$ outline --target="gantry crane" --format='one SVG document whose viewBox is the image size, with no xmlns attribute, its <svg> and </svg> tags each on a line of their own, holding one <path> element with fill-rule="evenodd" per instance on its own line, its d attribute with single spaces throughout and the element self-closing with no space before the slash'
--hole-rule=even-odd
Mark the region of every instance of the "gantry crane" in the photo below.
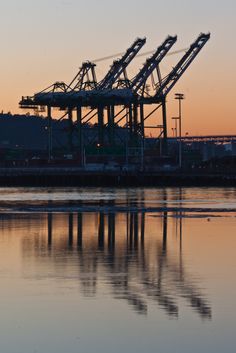
<svg viewBox="0 0 236 353">
<path fill-rule="evenodd" d="M 135 96 L 139 95 L 139 97 L 143 97 L 145 93 L 146 83 L 149 78 L 153 73 L 156 69 L 159 80 L 161 80 L 160 70 L 159 66 L 161 62 L 175 43 L 177 40 L 177 36 L 168 36 L 165 40 L 157 49 L 151 57 L 147 59 L 145 63 L 139 72 L 134 78 L 131 83 L 130 87 L 132 91 Z M 130 105 L 129 110 L 129 125 L 131 134 L 134 132 L 136 135 L 139 124 L 138 121 L 138 104 L 140 107 L 140 118 L 141 134 L 144 138 L 144 111 L 143 104 L 140 100 Z"/>
<path fill-rule="evenodd" d="M 147 80 L 153 73 L 155 69 L 160 82 L 161 82 L 161 77 L 159 65 L 164 58 L 177 40 L 177 36 L 168 36 L 165 40 L 156 50 L 150 58 L 148 58 L 139 72 L 131 81 L 128 81 L 128 86 L 125 81 L 123 85 L 124 88 L 120 88 L 111 92 L 110 95 L 116 96 L 118 99 L 123 96 L 126 100 L 131 98 L 130 102 L 125 102 L 128 109 L 127 113 L 119 120 L 119 122 L 128 116 L 128 121 L 130 136 L 137 135 L 140 125 L 141 126 L 142 136 L 144 136 L 144 116 L 143 105 L 138 98 L 143 97 L 145 93 Z M 138 107 L 140 107 L 140 123 L 138 123 Z M 121 112 L 124 110 L 122 108 Z"/>
<path fill-rule="evenodd" d="M 200 34 L 196 41 L 192 44 L 188 50 L 177 64 L 172 70 L 157 86 L 156 93 L 154 97 L 155 98 L 159 98 L 166 97 L 167 95 L 177 82 L 190 65 L 204 46 L 210 38 L 210 34 Z"/>
<path fill-rule="evenodd" d="M 49 122 L 51 119 L 51 107 L 57 107 L 67 111 L 70 123 L 71 131 L 74 125 L 72 117 L 73 110 L 77 110 L 77 121 L 76 125 L 79 132 L 79 141 L 82 140 L 82 124 L 90 121 L 93 117 L 97 116 L 98 128 L 98 140 L 99 144 L 104 144 L 104 131 L 109 131 L 109 138 L 111 145 L 114 141 L 114 127 L 125 117 L 127 117 L 126 125 L 130 132 L 130 136 L 136 136 L 145 137 L 145 121 L 160 107 L 162 107 L 163 131 L 162 130 L 163 138 L 167 141 L 166 98 L 168 94 L 192 62 L 209 39 L 211 34 L 200 34 L 200 35 L 168 75 L 162 78 L 159 65 L 176 41 L 177 36 L 169 36 L 157 49 L 154 53 L 145 63 L 137 75 L 131 80 L 129 80 L 126 72 L 127 67 L 136 56 L 147 40 L 138 38 L 122 56 L 120 59 L 114 61 L 109 71 L 101 81 L 97 82 L 94 63 L 88 61 L 83 63 L 78 73 L 68 85 L 62 82 L 57 82 L 43 91 L 34 95 L 33 97 L 23 97 L 20 103 L 20 107 L 34 108 L 38 106 L 48 107 L 47 108 Z M 159 105 L 144 117 L 144 106 L 151 105 Z M 147 90 L 147 81 L 152 79 L 152 85 L 154 89 L 154 93 Z M 118 114 L 124 111 L 126 111 L 126 115 L 117 121 Z M 83 117 L 82 110 L 83 107 L 90 110 L 86 113 Z M 107 111 L 107 121 L 105 121 L 104 114 L 105 108 Z M 119 113 L 116 110 L 119 106 L 123 107 Z M 79 148 L 82 152 L 83 145 L 80 142 Z M 154 80 L 154 75 L 156 71 L 157 81 Z M 72 141 L 72 132 L 70 137 Z M 89 114 L 93 111 L 93 115 Z"/>
<path fill-rule="evenodd" d="M 96 64 L 93 63 L 89 61 L 85 61 L 82 65 L 77 74 L 70 83 L 69 85 L 68 85 L 71 91 L 76 91 L 89 90 L 96 89 L 97 87 L 97 81 L 96 74 L 95 70 Z"/>
<path fill-rule="evenodd" d="M 166 99 L 167 95 L 190 65 L 210 38 L 210 34 L 200 34 L 196 40 L 192 43 L 190 47 L 184 55 L 179 61 L 169 74 L 156 85 L 156 92 L 153 98 L 149 99 L 150 102 L 154 102 L 161 103 L 163 110 L 163 136 L 166 141 L 167 137 L 167 129 L 166 106 Z"/>
<path fill-rule="evenodd" d="M 159 65 L 160 63 L 172 47 L 176 42 L 177 40 L 177 36 L 168 36 L 165 40 L 157 49 L 153 55 L 149 58 L 146 61 L 142 68 L 132 81 L 131 86 L 131 90 L 132 88 L 133 92 L 142 96 L 143 96 L 145 91 L 145 87 L 147 80 L 153 72 L 155 70 L 157 70 L 157 74 L 159 78 L 160 76 Z"/>
<path fill-rule="evenodd" d="M 146 38 L 140 39 L 142 38 L 137 38 L 130 48 L 128 48 L 124 55 L 119 59 L 114 61 L 110 69 L 106 75 L 99 84 L 98 87 L 101 90 L 107 89 L 111 89 L 112 88 L 114 83 L 119 79 L 122 74 L 124 74 L 124 79 L 127 80 L 126 68 L 128 66 L 138 53 L 145 44 L 146 42 Z"/>
<path fill-rule="evenodd" d="M 107 116 L 109 132 L 110 142 L 112 143 L 114 136 L 113 137 L 114 129 L 114 118 L 115 114 L 114 110 L 115 104 L 104 104 L 104 97 L 111 92 L 114 84 L 120 79 L 121 75 L 125 76 L 124 77 L 123 81 L 128 82 L 126 70 L 128 66 L 132 61 L 141 49 L 146 43 L 146 38 L 137 38 L 133 44 L 131 45 L 120 59 L 114 61 L 110 69 L 103 79 L 100 81 L 93 91 L 87 93 L 85 99 L 90 102 L 92 107 L 96 101 L 97 112 L 91 116 L 86 120 L 88 121 L 97 114 L 98 118 L 99 140 L 100 144 L 104 144 L 104 112 L 105 106 L 107 109 Z M 79 96 L 83 94 L 83 92 L 76 94 L 74 96 L 75 101 L 78 100 Z M 81 118 L 79 122 L 77 118 L 77 123 L 81 125 L 83 118 Z M 81 110 L 83 105 L 79 106 L 76 104 L 77 109 Z M 76 116 L 82 117 L 81 111 Z M 90 112 L 93 112 L 93 108 Z M 88 114 L 85 115 L 88 117 Z"/>
<path fill-rule="evenodd" d="M 45 105 L 53 107 L 60 107 L 61 109 L 69 107 L 68 106 L 68 96 L 74 92 L 78 92 L 82 91 L 95 89 L 97 86 L 97 82 L 95 70 L 95 64 L 88 61 L 83 63 L 78 72 L 71 82 L 67 84 L 63 82 L 57 82 L 38 93 L 37 93 L 31 98 L 35 105 Z"/>
<path fill-rule="evenodd" d="M 163 118 L 162 124 L 163 128 L 163 136 L 166 141 L 167 137 L 167 129 L 166 106 L 166 99 L 167 95 L 190 65 L 210 38 L 210 34 L 200 34 L 196 40 L 192 43 L 190 47 L 184 55 L 167 76 L 162 79 L 159 67 L 159 61 L 155 59 L 155 53 L 152 58 L 148 59 L 146 65 L 141 69 L 139 73 L 133 80 L 131 86 L 134 96 L 138 95 L 134 101 L 133 105 L 134 109 L 129 112 L 129 123 L 130 131 L 133 132 L 133 126 L 137 129 L 141 130 L 142 137 L 144 137 L 144 120 L 155 112 L 161 105 Z M 151 96 L 145 92 L 145 88 L 147 80 L 152 74 L 154 70 L 157 70 L 158 81 L 155 85 L 155 93 Z M 160 58 L 164 57 L 169 49 L 173 45 L 177 38 L 175 37 L 168 37 L 166 41 L 158 48 L 162 48 Z M 143 108 L 143 104 L 154 104 L 157 103 L 158 107 L 153 110 L 153 112 L 149 113 L 147 117 L 144 117 Z M 137 110 L 138 104 L 140 107 L 140 121 L 138 124 L 138 117 Z M 160 49 L 157 49 L 157 53 Z"/>
</svg>

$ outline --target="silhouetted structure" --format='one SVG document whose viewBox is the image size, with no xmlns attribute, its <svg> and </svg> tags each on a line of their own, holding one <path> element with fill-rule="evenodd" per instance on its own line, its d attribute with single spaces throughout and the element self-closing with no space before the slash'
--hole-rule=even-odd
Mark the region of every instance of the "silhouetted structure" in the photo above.
<svg viewBox="0 0 236 353">
<path fill-rule="evenodd" d="M 69 123 L 68 136 L 68 145 L 72 154 L 74 150 L 73 139 L 73 131 L 76 131 L 79 143 L 79 150 L 82 158 L 85 135 L 84 130 L 84 125 L 96 118 L 97 126 L 97 136 L 95 140 L 99 147 L 115 146 L 115 135 L 117 126 L 122 125 L 127 129 L 126 143 L 130 146 L 139 148 L 143 154 L 146 120 L 160 108 L 162 108 L 162 130 L 159 137 L 163 139 L 162 149 L 166 152 L 167 148 L 167 130 L 166 97 L 209 39 L 211 34 L 200 34 L 183 56 L 166 77 L 161 76 L 160 64 L 177 40 L 176 36 L 170 36 L 159 46 L 151 57 L 147 59 L 140 71 L 132 80 L 128 78 L 126 70 L 129 65 L 147 40 L 138 38 L 120 59 L 114 61 L 108 73 L 101 81 L 97 82 L 95 71 L 95 64 L 90 62 L 84 62 L 75 78 L 68 84 L 57 82 L 34 96 L 21 97 L 20 106 L 24 108 L 31 108 L 36 109 L 47 108 L 48 126 L 48 158 L 51 159 L 52 145 L 52 108 L 56 107 L 65 111 L 64 118 L 67 114 Z M 154 109 L 146 115 L 144 108 L 149 105 L 155 105 Z M 73 121 L 73 114 L 76 110 L 76 122 Z M 147 85 L 149 79 L 152 85 Z"/>
</svg>

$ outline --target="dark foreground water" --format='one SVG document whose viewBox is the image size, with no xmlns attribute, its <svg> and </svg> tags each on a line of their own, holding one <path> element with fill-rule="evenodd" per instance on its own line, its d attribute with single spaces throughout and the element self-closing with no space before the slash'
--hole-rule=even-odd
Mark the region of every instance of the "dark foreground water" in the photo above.
<svg viewBox="0 0 236 353">
<path fill-rule="evenodd" d="M 105 353 L 194 352 L 236 352 L 236 277 L 236 189 L 211 188 L 161 189 L 7 189 L 1 188 L 0 196 L 0 353 L 71 353 L 78 352 L 85 353 L 100 352 Z"/>
</svg>

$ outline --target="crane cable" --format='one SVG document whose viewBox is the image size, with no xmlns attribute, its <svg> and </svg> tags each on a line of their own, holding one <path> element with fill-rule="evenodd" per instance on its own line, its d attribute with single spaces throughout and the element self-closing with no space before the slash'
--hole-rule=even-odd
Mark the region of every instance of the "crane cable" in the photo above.
<svg viewBox="0 0 236 353">
<path fill-rule="evenodd" d="M 93 60 L 92 61 L 93 63 L 97 63 L 103 61 L 104 61 L 121 56 L 125 53 L 123 52 L 121 52 L 119 53 L 104 57 Z M 168 52 L 166 56 L 169 56 L 184 52 L 189 48 L 184 48 L 186 49 L 182 49 L 170 52 L 169 54 Z M 147 51 L 147 52 L 136 55 L 135 59 L 136 58 L 149 55 L 154 53 L 156 51 Z"/>
</svg>

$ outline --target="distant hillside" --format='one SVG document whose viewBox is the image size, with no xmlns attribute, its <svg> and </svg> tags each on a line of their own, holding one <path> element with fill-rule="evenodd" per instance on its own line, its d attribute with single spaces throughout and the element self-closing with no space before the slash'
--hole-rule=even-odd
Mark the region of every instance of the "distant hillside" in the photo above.
<svg viewBox="0 0 236 353">
<path fill-rule="evenodd" d="M 48 143 L 48 132 L 47 128 L 48 124 L 48 119 L 41 116 L 19 115 L 15 115 L 0 113 L 0 148 L 9 149 L 19 148 L 23 149 L 40 150 L 46 150 Z M 69 123 L 67 119 L 60 121 L 56 120 L 52 120 L 52 144 L 53 149 L 62 148 L 64 149 L 69 146 Z M 85 144 L 96 144 L 98 140 L 98 132 L 96 126 L 84 125 L 83 128 L 83 140 Z M 126 130 L 119 127 L 116 131 L 116 142 L 119 144 L 123 144 L 127 135 Z M 74 128 L 73 135 L 73 144 L 74 146 L 78 145 L 78 136 L 76 128 Z M 108 133 L 109 129 L 107 129 L 106 140 L 108 143 Z"/>
<path fill-rule="evenodd" d="M 0 148 L 13 148 L 17 147 L 25 149 L 33 149 L 42 150 L 47 149 L 48 130 L 47 129 L 48 122 L 46 118 L 37 116 L 17 115 L 5 114 L 1 113 L 0 116 Z M 68 140 L 68 121 L 62 121 L 52 120 L 52 127 L 53 147 L 55 148 L 62 147 L 66 145 Z"/>
</svg>

